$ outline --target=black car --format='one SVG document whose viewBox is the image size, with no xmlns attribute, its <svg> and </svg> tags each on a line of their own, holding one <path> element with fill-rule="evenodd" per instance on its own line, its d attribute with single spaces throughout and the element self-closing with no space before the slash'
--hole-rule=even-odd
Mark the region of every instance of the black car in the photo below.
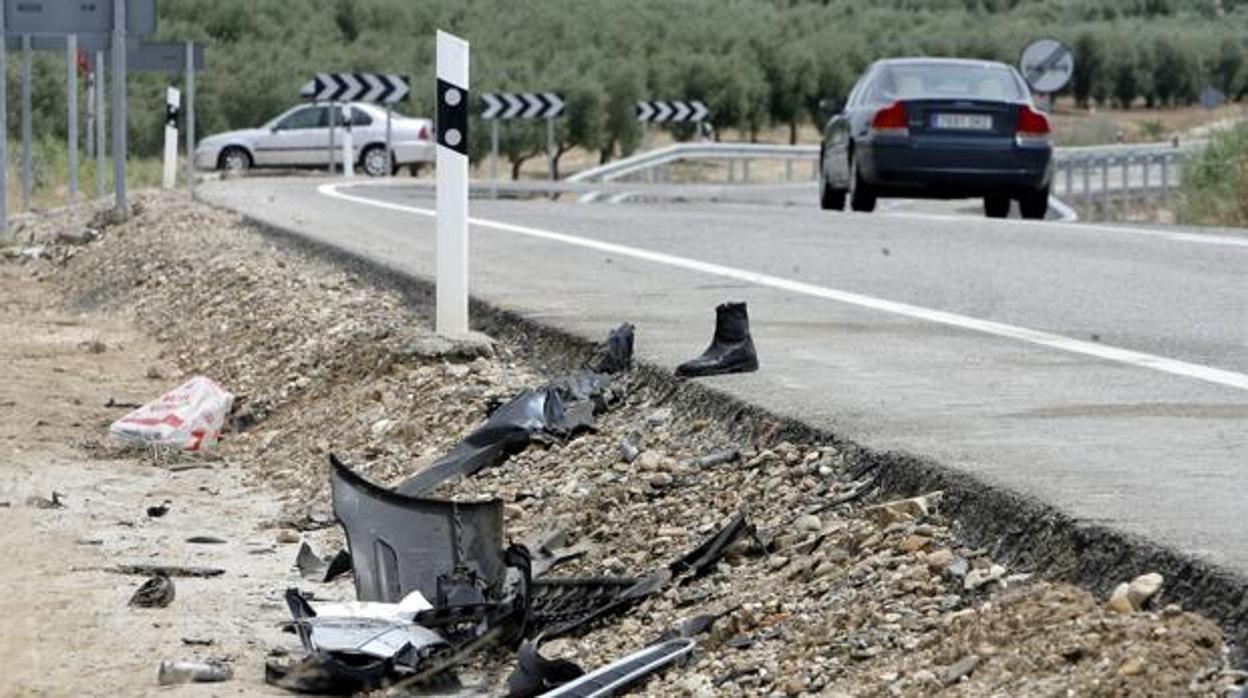
<svg viewBox="0 0 1248 698">
<path fill-rule="evenodd" d="M 877 61 L 862 76 L 847 99 L 842 112 L 831 118 L 824 129 L 820 166 L 821 207 L 842 210 L 847 198 L 853 211 L 872 212 L 879 197 L 948 199 L 983 197 L 986 216 L 1007 217 L 1012 199 L 1018 200 L 1023 218 L 1043 218 L 1047 210 L 1052 156 L 1049 119 L 1032 105 L 1029 88 L 1015 69 L 1002 63 L 974 60 L 926 58 L 905 58 Z"/>
</svg>

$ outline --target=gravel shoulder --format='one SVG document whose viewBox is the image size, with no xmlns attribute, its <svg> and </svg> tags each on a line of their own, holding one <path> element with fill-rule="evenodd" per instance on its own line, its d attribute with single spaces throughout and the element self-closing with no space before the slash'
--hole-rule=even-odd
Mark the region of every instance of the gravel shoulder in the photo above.
<svg viewBox="0 0 1248 698">
<path fill-rule="evenodd" d="M 15 629 L 0 636 L 0 694 L 155 694 L 155 666 L 164 658 L 230 658 L 236 673 L 226 692 L 265 695 L 262 663 L 270 654 L 296 651 L 298 640 L 277 630 L 287 616 L 280 593 L 294 585 L 325 598 L 350 599 L 351 583 L 307 584 L 291 571 L 300 528 L 323 552 L 342 542 L 337 530 L 319 528 L 329 515 L 327 455 L 334 450 L 372 480 L 393 485 L 431 462 L 486 417 L 490 405 L 578 365 L 582 352 L 551 352 L 515 327 L 486 349 L 449 346 L 430 336 L 423 299 L 377 287 L 346 269 L 279 247 L 234 216 L 169 197 L 143 195 L 131 223 L 103 228 L 100 239 L 79 246 L 52 242 L 62 222 L 34 221 L 20 250 L 0 255 L 0 367 L 15 378 L 0 385 L 0 450 L 4 459 L 0 542 L 11 558 L 0 574 L 3 610 Z M 518 539 L 556 525 L 593 548 L 559 574 L 644 574 L 688 549 L 743 507 L 767 544 L 742 542 L 707 577 L 656 595 L 614 622 L 542 649 L 591 668 L 643 646 L 682 619 L 710 612 L 723 615 L 700 641 L 697 663 L 667 672 L 644 688 L 656 695 L 1225 695 L 1242 676 L 1228 669 L 1222 629 L 1167 600 L 1165 587 L 1137 604 L 1112 607 L 1086 590 L 1012 570 L 964 543 L 964 530 L 940 513 L 940 494 L 888 503 L 873 488 L 874 476 L 845 444 L 786 441 L 764 426 L 710 419 L 672 399 L 670 389 L 637 373 L 623 382 L 625 398 L 587 434 L 565 443 L 531 447 L 502 466 L 442 489 L 443 496 L 504 499 L 508 537 Z M 188 461 L 120 451 L 103 440 L 108 424 L 125 410 L 102 407 L 109 400 L 143 402 L 196 373 L 208 375 L 236 394 L 247 429 L 227 436 L 216 457 Z M 165 610 L 130 609 L 125 600 L 142 579 L 101 571 L 107 565 L 130 561 L 218 566 L 228 571 L 221 578 L 177 581 L 179 598 Z M 498 693 L 515 655 L 496 647 L 460 671 L 468 692 Z M 64 509 L 37 509 L 26 500 L 64 493 Z M 731 462 L 701 467 L 697 457 L 738 450 Z M 220 536 L 227 545 L 197 547 L 184 541 L 194 535 Z M 170 500 L 170 514 L 149 520 L 145 507 Z M 641 451 L 630 463 L 620 457 L 623 439 Z M 190 693 L 220 693 L 203 686 L 178 689 Z M 47 242 L 40 256 L 19 252 Z"/>
</svg>

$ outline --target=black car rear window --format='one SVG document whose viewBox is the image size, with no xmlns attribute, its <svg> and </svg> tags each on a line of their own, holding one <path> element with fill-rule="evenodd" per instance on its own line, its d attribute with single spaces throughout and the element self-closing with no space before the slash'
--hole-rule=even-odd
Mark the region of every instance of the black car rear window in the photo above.
<svg viewBox="0 0 1248 698">
<path fill-rule="evenodd" d="M 888 66 L 882 73 L 877 89 L 879 96 L 886 100 L 909 99 L 939 99 L 943 98 L 1015 101 L 1026 99 L 1021 87 L 1009 69 L 1002 66 L 976 64 L 914 63 Z"/>
</svg>

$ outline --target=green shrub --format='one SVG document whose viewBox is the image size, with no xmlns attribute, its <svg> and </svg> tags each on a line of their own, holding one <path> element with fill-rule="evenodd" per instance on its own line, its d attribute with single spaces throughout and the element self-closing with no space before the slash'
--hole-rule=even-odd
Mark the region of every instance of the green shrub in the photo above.
<svg viewBox="0 0 1248 698">
<path fill-rule="evenodd" d="M 1183 171 L 1181 204 L 1178 213 L 1180 222 L 1189 224 L 1235 226 L 1240 227 L 1248 225 L 1248 124 L 1242 124 L 1233 129 L 1215 134 L 1208 146 L 1187 163 Z"/>
</svg>

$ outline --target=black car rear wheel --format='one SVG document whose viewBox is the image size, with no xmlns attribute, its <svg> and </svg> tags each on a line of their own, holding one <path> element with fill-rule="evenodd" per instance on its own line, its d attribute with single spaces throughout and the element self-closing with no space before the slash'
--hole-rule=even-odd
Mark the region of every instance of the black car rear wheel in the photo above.
<svg viewBox="0 0 1248 698">
<path fill-rule="evenodd" d="M 851 209 L 858 212 L 872 212 L 876 206 L 877 196 L 863 180 L 855 158 L 850 165 L 850 189 L 848 193 Z"/>
<path fill-rule="evenodd" d="M 993 194 L 984 197 L 984 207 L 985 215 L 990 218 L 1006 218 L 1009 213 L 1011 201 L 1008 195 L 1000 194 Z"/>
<path fill-rule="evenodd" d="M 1019 197 L 1020 211 L 1023 218 L 1037 220 L 1044 219 L 1048 209 L 1049 189 L 1046 187 L 1041 189 L 1028 192 Z"/>
<path fill-rule="evenodd" d="M 835 210 L 840 211 L 844 209 L 846 198 L 846 191 L 832 188 L 821 173 L 820 178 L 821 186 L 820 205 L 823 210 Z"/>
</svg>

